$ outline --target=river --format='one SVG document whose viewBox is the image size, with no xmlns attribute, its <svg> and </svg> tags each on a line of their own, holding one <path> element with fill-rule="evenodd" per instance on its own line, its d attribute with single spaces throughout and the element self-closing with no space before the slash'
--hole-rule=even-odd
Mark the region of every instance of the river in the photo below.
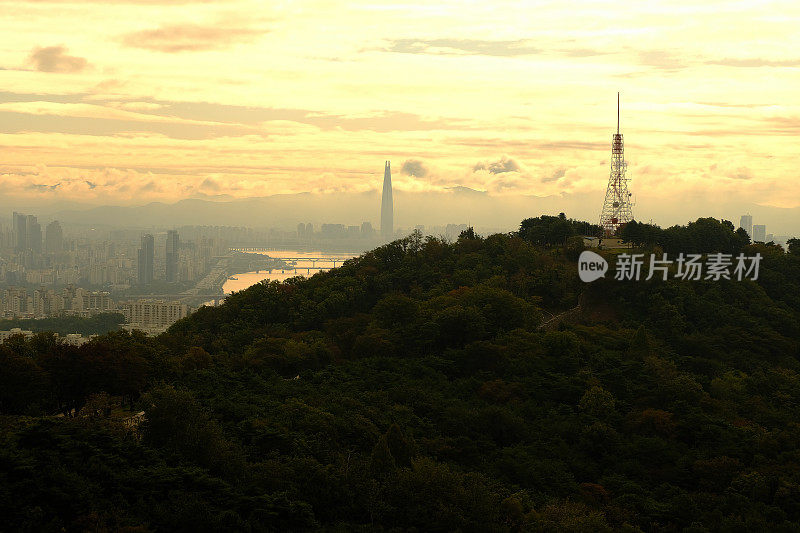
<svg viewBox="0 0 800 533">
<path fill-rule="evenodd" d="M 296 259 L 293 268 L 282 270 L 264 271 L 244 273 L 230 276 L 237 279 L 228 279 L 223 286 L 223 291 L 227 296 L 233 292 L 243 290 L 265 279 L 282 281 L 291 277 L 300 276 L 308 277 L 318 272 L 329 270 L 333 265 L 332 261 L 336 260 L 336 266 L 340 266 L 343 261 L 357 256 L 359 254 L 311 252 L 292 250 L 266 250 L 262 252 L 254 252 L 274 258 L 285 259 Z"/>
</svg>

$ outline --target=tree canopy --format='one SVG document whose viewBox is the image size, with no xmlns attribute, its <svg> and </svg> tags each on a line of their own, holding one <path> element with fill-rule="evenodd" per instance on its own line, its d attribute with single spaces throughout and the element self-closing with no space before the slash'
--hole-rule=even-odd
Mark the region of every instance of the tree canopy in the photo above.
<svg viewBox="0 0 800 533">
<path fill-rule="evenodd" d="M 800 254 L 761 244 L 748 244 L 729 224 L 708 218 L 667 230 L 636 223 L 624 227 L 636 245 L 699 253 L 740 251 L 763 256 L 759 280 L 599 280 L 588 285 L 578 280 L 575 254 L 583 245 L 568 238 L 590 232 L 561 215 L 525 220 L 519 232 L 482 237 L 466 231 L 453 243 L 417 234 L 374 249 L 330 272 L 279 282 L 264 282 L 230 296 L 221 307 L 203 307 L 156 338 L 125 332 L 107 333 L 80 347 L 65 345 L 49 334 L 13 337 L 0 346 L 0 511 L 9 530 L 258 531 L 794 531 L 800 529 L 800 410 Z"/>
</svg>

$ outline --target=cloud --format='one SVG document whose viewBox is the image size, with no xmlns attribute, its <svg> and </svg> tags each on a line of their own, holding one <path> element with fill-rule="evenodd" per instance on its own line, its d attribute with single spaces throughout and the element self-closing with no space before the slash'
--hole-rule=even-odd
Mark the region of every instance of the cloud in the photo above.
<svg viewBox="0 0 800 533">
<path fill-rule="evenodd" d="M 541 178 L 541 183 L 546 183 L 556 181 L 564 177 L 566 173 L 566 169 L 562 167 L 554 171 L 552 175 Z"/>
<path fill-rule="evenodd" d="M 399 39 L 391 41 L 386 51 L 400 53 L 444 55 L 480 55 L 500 57 L 508 57 L 532 55 L 542 51 L 536 47 L 532 46 L 528 40 L 488 40 L 466 39 L 432 39 L 428 40 L 414 39 Z"/>
<path fill-rule="evenodd" d="M 124 44 L 134 47 L 168 53 L 192 51 L 200 51 L 227 48 L 235 44 L 250 42 L 264 34 L 266 30 L 238 26 L 184 24 L 164 26 L 153 29 L 139 31 L 127 34 L 123 39 Z"/>
<path fill-rule="evenodd" d="M 689 66 L 689 63 L 683 59 L 670 52 L 659 50 L 651 50 L 649 51 L 643 51 L 639 52 L 639 62 L 640 64 L 665 70 L 677 70 L 685 68 Z"/>
<path fill-rule="evenodd" d="M 209 4 L 214 3 L 219 0 L 105 0 L 102 2 L 94 2 L 100 4 L 123 4 L 153 6 L 163 5 L 167 6 L 172 5 L 199 4 Z M 75 3 L 75 0 L 27 0 L 28 3 L 39 4 L 70 4 Z"/>
<path fill-rule="evenodd" d="M 707 61 L 707 64 L 716 65 L 735 67 L 755 68 L 760 67 L 800 67 L 800 59 L 773 60 L 761 58 L 724 58 L 722 59 Z"/>
<path fill-rule="evenodd" d="M 745 167 L 740 167 L 727 172 L 725 175 L 726 178 L 738 180 L 749 180 L 753 179 L 753 175 L 749 169 Z"/>
<path fill-rule="evenodd" d="M 485 170 L 492 174 L 499 174 L 509 172 L 519 172 L 520 168 L 514 160 L 504 157 L 503 156 L 500 160 L 488 163 L 478 163 L 473 166 L 473 172 L 477 172 L 483 170 Z"/>
<path fill-rule="evenodd" d="M 487 189 L 491 193 L 498 193 L 503 194 L 512 191 L 522 191 L 531 185 L 531 178 L 519 172 L 506 172 L 498 174 L 494 174 L 480 184 Z"/>
<path fill-rule="evenodd" d="M 697 102 L 698 105 L 708 106 L 715 107 L 738 108 L 750 108 L 767 107 L 775 104 L 753 103 L 738 103 L 716 102 Z"/>
<path fill-rule="evenodd" d="M 560 51 L 563 55 L 570 57 L 582 58 L 585 57 L 593 57 L 603 55 L 608 55 L 610 52 L 604 49 L 580 48 L 571 48 L 569 49 L 564 49 Z"/>
<path fill-rule="evenodd" d="M 219 191 L 221 187 L 219 183 L 215 180 L 211 178 L 206 178 L 200 185 L 200 189 L 205 189 L 213 191 Z"/>
<path fill-rule="evenodd" d="M 416 160 L 406 160 L 401 167 L 401 173 L 409 176 L 413 176 L 419 178 L 423 178 L 428 174 L 428 170 L 425 167 L 422 161 Z"/>
<path fill-rule="evenodd" d="M 47 101 L 21 101 L 3 102 L 0 93 L 0 133 L 16 133 L 26 131 L 73 133 L 84 135 L 117 135 L 134 132 L 146 132 L 184 139 L 201 139 L 254 134 L 257 130 L 253 127 L 181 118 L 167 113 L 128 111 L 120 108 L 88 103 L 67 103 Z"/>
<path fill-rule="evenodd" d="M 161 109 L 164 105 L 152 102 L 132 101 L 130 102 L 107 102 L 109 106 L 131 111 L 142 111 L 147 112 Z"/>
<path fill-rule="evenodd" d="M 413 113 L 382 111 L 369 112 L 352 115 L 323 113 L 317 110 L 247 106 L 202 102 L 164 100 L 136 97 L 128 102 L 122 94 L 39 95 L 4 92 L 0 91 L 0 111 L 41 114 L 53 114 L 67 116 L 87 116 L 93 118 L 126 119 L 148 122 L 162 122 L 216 126 L 237 127 L 243 132 L 251 132 L 269 122 L 272 132 L 278 121 L 299 123 L 328 131 L 364 131 L 387 132 L 400 131 L 469 130 L 468 119 L 425 117 Z M 97 85 L 92 90 L 115 92 L 118 85 L 116 80 L 107 80 L 99 90 Z M 80 104 L 85 107 L 81 111 L 76 107 L 55 109 L 53 103 Z M 0 120 L 0 132 L 8 130 Z M 35 106 L 31 104 L 23 107 L 24 102 L 36 102 Z M 217 129 L 218 133 L 234 133 Z"/>
<path fill-rule="evenodd" d="M 66 55 L 67 49 L 63 46 L 52 46 L 50 47 L 38 47 L 33 50 L 29 57 L 29 62 L 33 65 L 34 69 L 42 72 L 71 73 L 79 72 L 85 69 L 88 64 L 87 60 L 81 57 Z"/>
</svg>

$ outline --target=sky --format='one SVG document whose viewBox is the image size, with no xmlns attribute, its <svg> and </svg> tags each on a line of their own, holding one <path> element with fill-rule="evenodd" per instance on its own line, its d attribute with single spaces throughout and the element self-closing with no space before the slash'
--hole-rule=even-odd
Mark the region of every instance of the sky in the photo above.
<svg viewBox="0 0 800 533">
<path fill-rule="evenodd" d="M 555 196 L 602 198 L 608 179 L 611 136 L 616 129 L 616 95 L 621 92 L 621 124 L 638 218 L 646 220 L 649 207 L 682 220 L 704 215 L 686 207 L 736 201 L 781 208 L 799 208 L 798 165 L 800 149 L 800 3 L 795 1 L 549 2 L 402 2 L 113 0 L 104 2 L 57 0 L 0 2 L 0 183 L 5 198 L 27 203 L 73 201 L 89 204 L 139 205 L 153 201 L 172 202 L 187 198 L 246 198 L 292 193 L 361 193 L 381 187 L 384 160 L 392 161 L 394 188 L 408 192 L 444 191 L 461 185 L 498 197 Z"/>
</svg>

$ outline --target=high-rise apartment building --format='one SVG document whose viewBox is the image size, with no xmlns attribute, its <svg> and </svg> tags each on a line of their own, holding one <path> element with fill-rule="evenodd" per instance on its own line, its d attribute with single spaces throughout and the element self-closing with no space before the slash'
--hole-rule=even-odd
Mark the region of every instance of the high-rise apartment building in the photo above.
<svg viewBox="0 0 800 533">
<path fill-rule="evenodd" d="M 15 250 L 19 252 L 24 251 L 28 249 L 27 242 L 27 216 L 21 213 L 13 212 L 12 226 L 14 245 Z"/>
<path fill-rule="evenodd" d="M 31 251 L 38 254 L 42 252 L 42 230 L 36 216 L 32 215 L 26 215 L 22 213 L 14 212 L 12 218 L 12 223 L 13 243 L 15 251 L 20 252 Z"/>
<path fill-rule="evenodd" d="M 364 237 L 369 238 L 373 237 L 375 231 L 371 223 L 367 221 L 361 223 L 361 236 Z"/>
<path fill-rule="evenodd" d="M 766 238 L 766 225 L 752 225 L 752 242 L 765 242 Z"/>
<path fill-rule="evenodd" d="M 63 234 L 62 229 L 58 221 L 53 221 L 46 226 L 45 237 L 45 251 L 50 254 L 63 252 Z"/>
<path fill-rule="evenodd" d="M 180 242 L 178 232 L 175 230 L 170 230 L 167 234 L 165 254 L 165 278 L 167 282 L 174 282 L 178 281 L 178 265 Z"/>
<path fill-rule="evenodd" d="M 753 234 L 753 220 L 751 215 L 747 214 L 741 216 L 740 223 L 740 227 L 746 230 L 748 235 L 752 238 Z"/>
<path fill-rule="evenodd" d="M 149 334 L 156 334 L 164 331 L 176 321 L 187 316 L 189 312 L 188 306 L 177 301 L 169 302 L 161 300 L 143 300 L 124 302 L 120 307 L 126 319 L 125 329 L 131 330 L 136 329 L 143 331 Z"/>
<path fill-rule="evenodd" d="M 40 224 L 39 224 L 36 216 L 32 215 L 27 215 L 27 248 L 33 252 L 39 254 L 42 252 L 42 232 Z"/>
<path fill-rule="evenodd" d="M 141 239 L 141 246 L 138 252 L 138 282 L 142 285 L 151 283 L 154 279 L 154 238 L 152 234 L 144 234 Z"/>
</svg>

